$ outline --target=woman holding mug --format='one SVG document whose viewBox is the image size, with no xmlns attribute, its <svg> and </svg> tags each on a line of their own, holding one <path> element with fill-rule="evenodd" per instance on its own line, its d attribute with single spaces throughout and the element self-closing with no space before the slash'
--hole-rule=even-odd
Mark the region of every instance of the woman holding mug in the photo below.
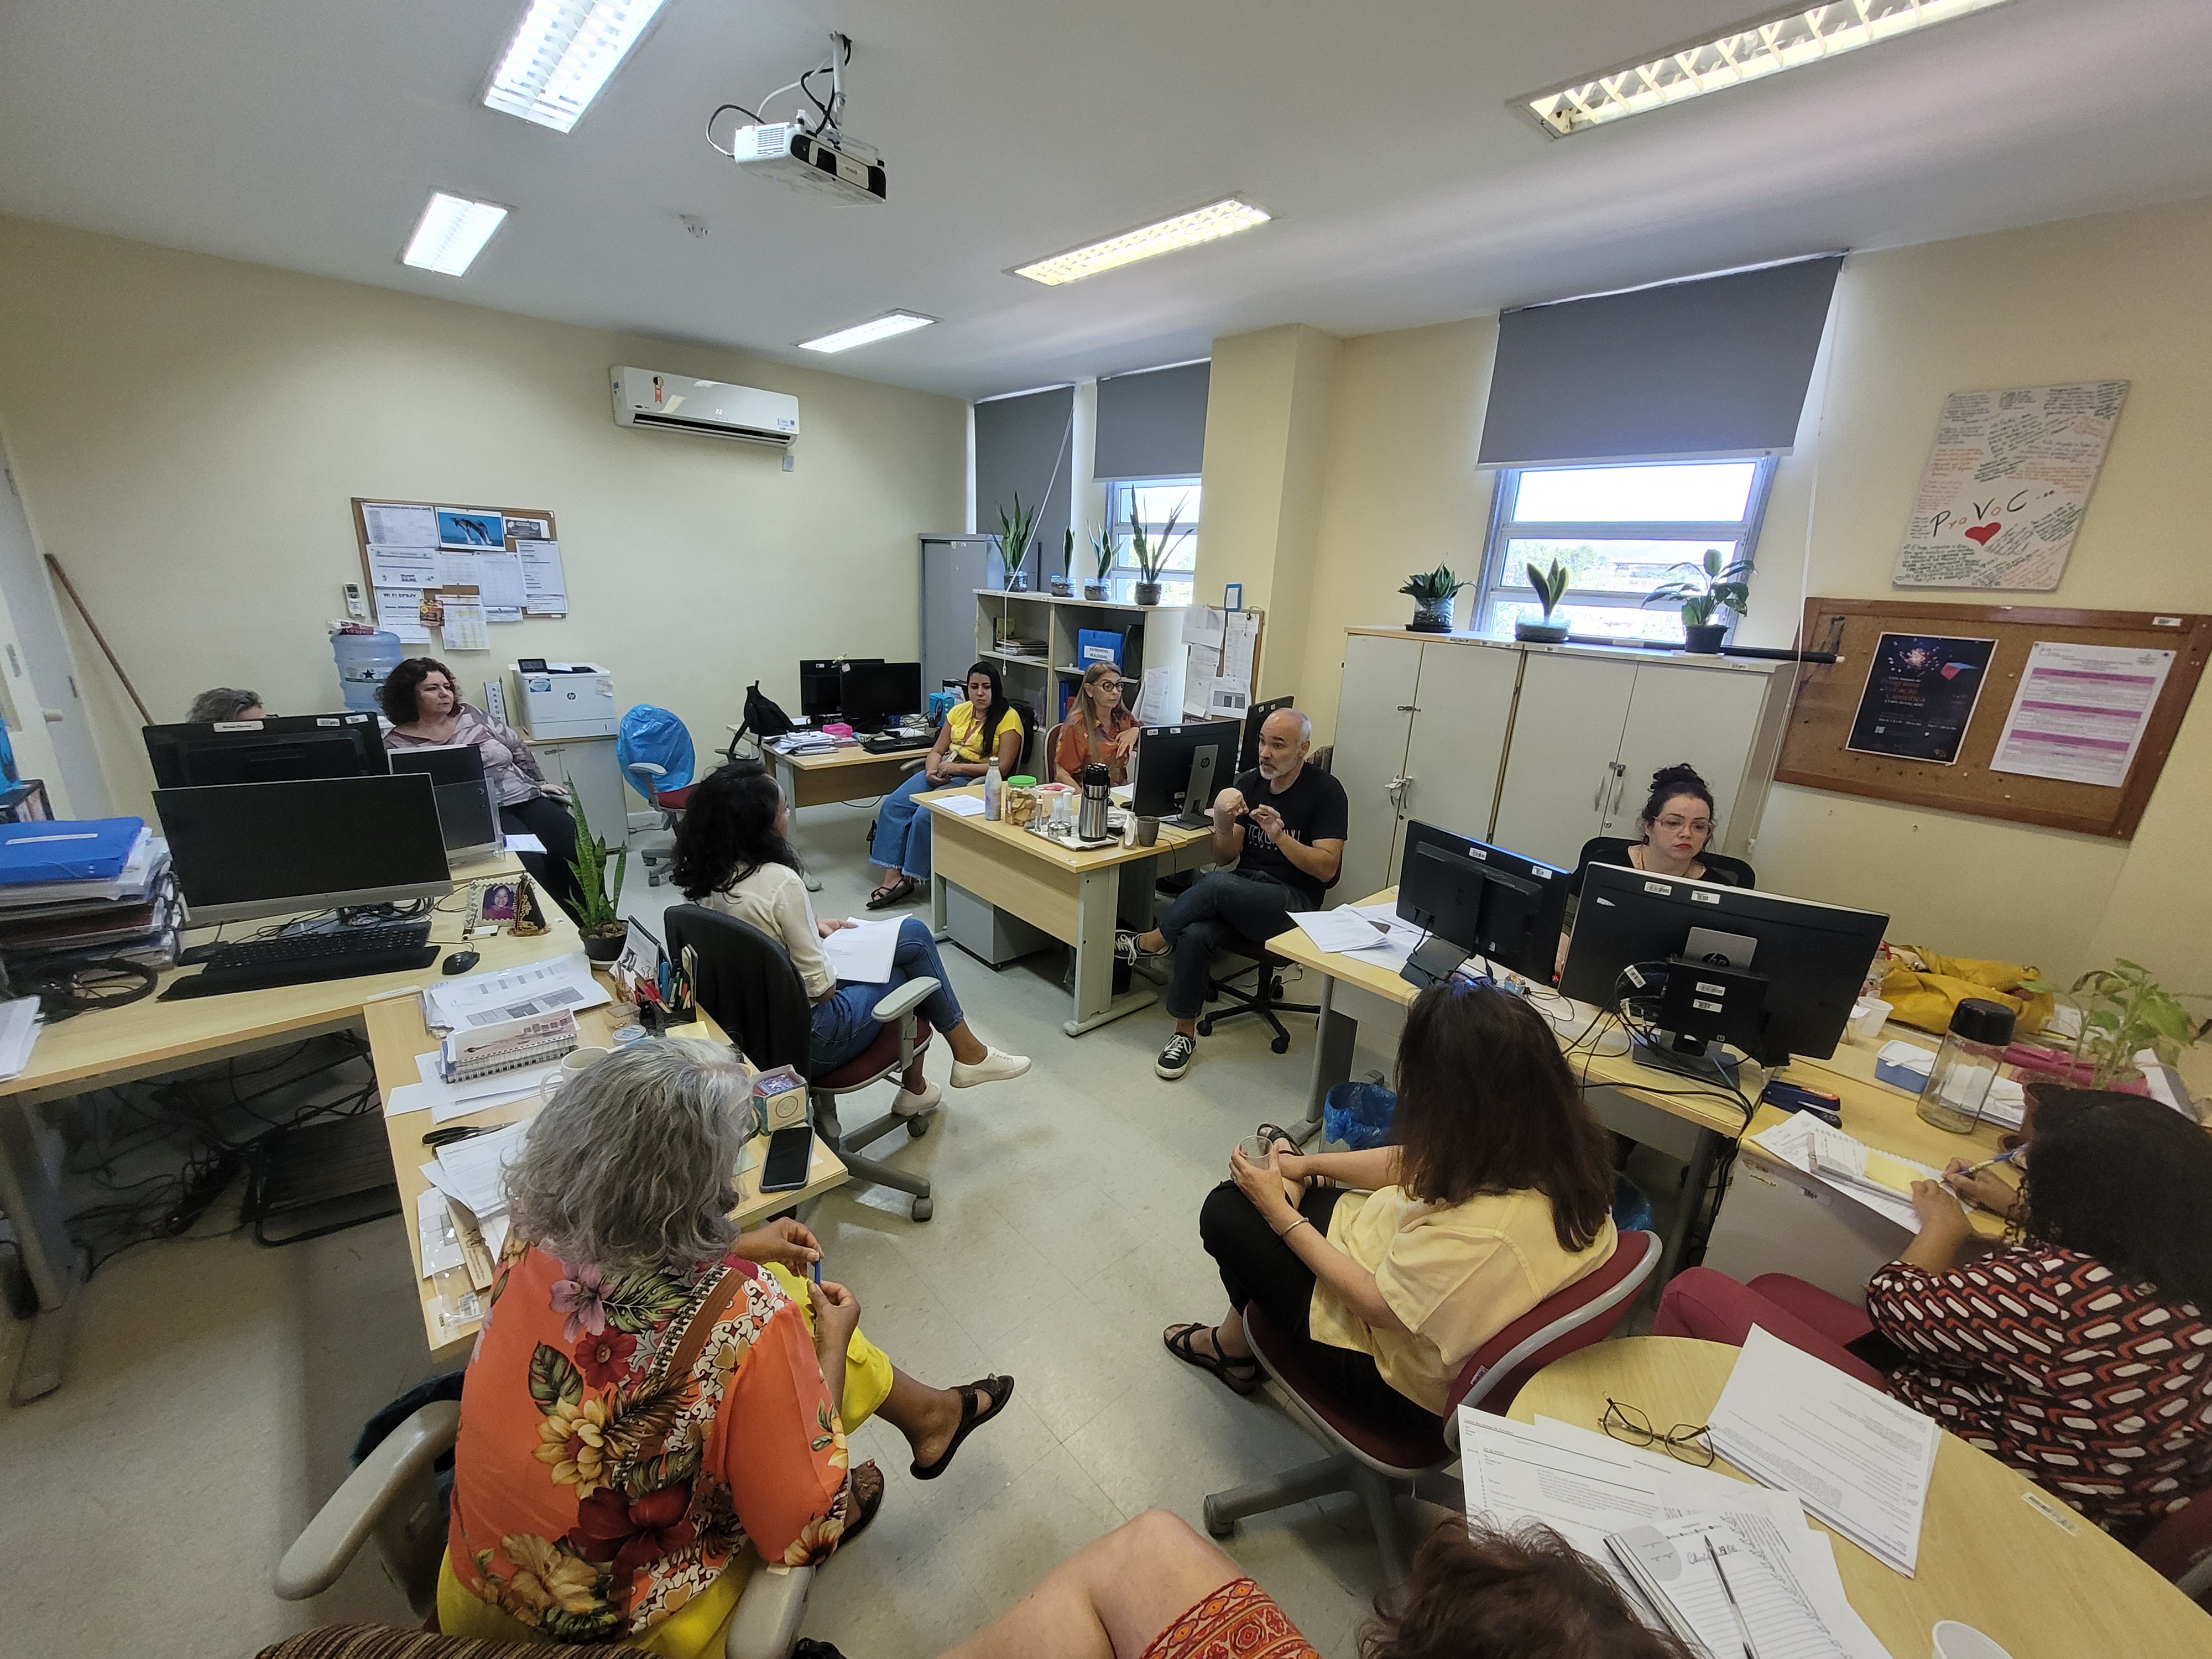
<svg viewBox="0 0 2212 1659">
<path fill-rule="evenodd" d="M 1141 735 L 1139 723 L 1122 704 L 1123 679 L 1120 669 L 1110 662 L 1096 662 L 1085 671 L 1076 696 L 1070 703 L 1052 759 L 1054 781 L 1073 786 L 1084 767 L 1093 763 L 1106 766 L 1115 786 L 1128 782 L 1129 757 Z"/>
</svg>

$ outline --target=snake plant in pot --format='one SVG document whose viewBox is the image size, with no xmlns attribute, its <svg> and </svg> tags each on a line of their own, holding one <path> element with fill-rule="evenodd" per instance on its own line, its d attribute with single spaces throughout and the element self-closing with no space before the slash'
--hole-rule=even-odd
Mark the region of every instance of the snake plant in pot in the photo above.
<svg viewBox="0 0 2212 1659">
<path fill-rule="evenodd" d="M 1024 508 L 1016 492 L 1011 514 L 1003 505 L 999 510 L 1000 529 L 995 549 L 1003 574 L 1002 586 L 1007 592 L 1021 592 L 1026 589 L 1025 565 L 1039 511 L 1038 507 Z"/>
<path fill-rule="evenodd" d="M 1541 621 L 1522 620 L 1516 623 L 1515 637 L 1519 641 L 1556 644 L 1566 641 L 1570 629 L 1568 623 L 1553 621 L 1553 612 L 1566 592 L 1571 577 L 1563 562 L 1555 559 L 1547 570 L 1529 562 L 1524 568 L 1529 582 L 1541 605 Z"/>
<path fill-rule="evenodd" d="M 1085 582 L 1084 595 L 1085 599 L 1096 602 L 1109 601 L 1111 596 L 1109 580 L 1115 561 L 1117 548 L 1110 525 L 1108 528 L 1091 532 L 1090 543 L 1096 579 Z"/>
<path fill-rule="evenodd" d="M 1157 541 L 1148 538 L 1133 505 L 1129 514 L 1130 549 L 1141 576 L 1134 589 L 1134 602 L 1144 606 L 1157 605 L 1161 599 L 1161 577 L 1173 550 L 1179 517 L 1187 504 L 1187 497 L 1166 517 Z"/>
<path fill-rule="evenodd" d="M 1433 570 L 1412 575 L 1398 591 L 1416 599 L 1415 616 L 1407 626 L 1410 631 L 1449 633 L 1452 628 L 1452 604 L 1457 594 L 1470 584 L 1456 579 L 1449 565 L 1440 564 Z"/>
<path fill-rule="evenodd" d="M 578 923 L 586 957 L 595 963 L 612 962 L 621 955 L 626 944 L 628 923 L 618 912 L 628 856 L 627 845 L 616 851 L 611 867 L 611 886 L 608 881 L 609 859 L 605 843 L 592 833 L 581 795 L 577 793 L 569 802 L 576 821 L 575 854 L 571 866 L 580 890 Z"/>
<path fill-rule="evenodd" d="M 1712 622 L 1714 612 L 1724 607 L 1740 616 L 1747 614 L 1748 578 L 1753 568 L 1751 560 L 1726 561 L 1720 548 L 1707 548 L 1700 562 L 1682 562 L 1670 568 L 1687 574 L 1650 592 L 1642 604 L 1678 604 L 1684 625 L 1686 651 L 1706 655 L 1718 653 L 1727 625 Z"/>
<path fill-rule="evenodd" d="M 1051 591 L 1055 597 L 1071 598 L 1073 592 L 1072 576 L 1074 538 L 1072 527 L 1063 530 L 1062 569 L 1050 579 Z"/>
</svg>

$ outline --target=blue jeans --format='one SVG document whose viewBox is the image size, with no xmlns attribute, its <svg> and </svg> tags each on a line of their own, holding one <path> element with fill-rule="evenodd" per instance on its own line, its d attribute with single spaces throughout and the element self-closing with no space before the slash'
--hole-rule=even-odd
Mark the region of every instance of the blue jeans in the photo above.
<svg viewBox="0 0 2212 1659">
<path fill-rule="evenodd" d="M 882 984 L 840 983 L 830 997 L 812 1006 L 811 1053 L 812 1064 L 819 1072 L 833 1069 L 860 1056 L 874 1042 L 881 1027 L 873 1017 L 873 1008 L 899 987 L 918 977 L 935 978 L 940 986 L 919 1007 L 934 1030 L 948 1032 L 964 1019 L 928 927 L 916 917 L 902 920 L 890 978 Z"/>
<path fill-rule="evenodd" d="M 1158 927 L 1173 955 L 1164 1006 L 1171 1018 L 1196 1018 L 1204 1006 L 1210 965 L 1217 951 L 1227 940 L 1240 937 L 1261 943 L 1291 927 L 1290 914 L 1313 909 L 1311 900 L 1271 876 L 1233 868 L 1202 874 L 1160 917 Z"/>
<path fill-rule="evenodd" d="M 915 795 L 942 786 L 931 782 L 924 768 L 917 770 L 882 801 L 878 808 L 870 858 L 872 864 L 898 871 L 920 882 L 928 882 L 932 872 L 929 811 L 915 805 Z"/>
</svg>

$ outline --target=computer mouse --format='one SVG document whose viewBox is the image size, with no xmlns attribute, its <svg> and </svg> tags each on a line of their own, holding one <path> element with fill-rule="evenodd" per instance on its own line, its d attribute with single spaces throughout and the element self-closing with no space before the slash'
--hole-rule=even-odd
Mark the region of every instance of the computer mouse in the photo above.
<svg viewBox="0 0 2212 1659">
<path fill-rule="evenodd" d="M 479 953 L 472 951 L 459 951 L 448 953 L 442 965 L 442 973 L 450 975 L 465 973 L 476 966 L 481 958 Z"/>
</svg>

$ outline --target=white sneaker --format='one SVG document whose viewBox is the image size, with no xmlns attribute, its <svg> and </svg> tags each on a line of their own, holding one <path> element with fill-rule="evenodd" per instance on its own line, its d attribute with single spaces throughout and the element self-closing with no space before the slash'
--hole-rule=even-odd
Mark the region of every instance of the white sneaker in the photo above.
<svg viewBox="0 0 2212 1659">
<path fill-rule="evenodd" d="M 941 1100 L 941 1092 L 937 1085 L 925 1081 L 925 1087 L 918 1092 L 901 1088 L 895 1095 L 891 1106 L 893 1115 L 902 1118 L 917 1115 L 937 1107 Z"/>
<path fill-rule="evenodd" d="M 1008 1054 L 993 1048 L 988 1048 L 985 1058 L 973 1064 L 956 1061 L 951 1069 L 951 1083 L 954 1088 L 966 1088 L 982 1084 L 1014 1079 L 1026 1073 L 1030 1065 L 1030 1058 Z"/>
</svg>

